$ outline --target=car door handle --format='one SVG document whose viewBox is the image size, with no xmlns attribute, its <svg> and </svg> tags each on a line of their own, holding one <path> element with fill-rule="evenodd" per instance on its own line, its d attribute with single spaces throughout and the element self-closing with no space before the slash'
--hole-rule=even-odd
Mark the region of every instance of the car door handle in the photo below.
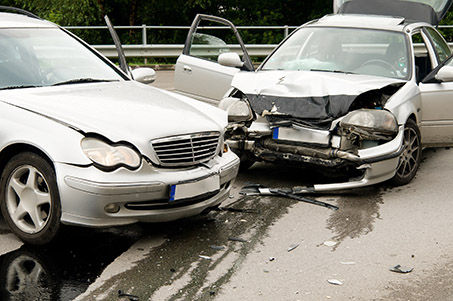
<svg viewBox="0 0 453 301">
<path fill-rule="evenodd" d="M 188 73 L 188 74 L 192 73 L 192 69 L 188 66 L 183 66 L 183 72 Z"/>
</svg>

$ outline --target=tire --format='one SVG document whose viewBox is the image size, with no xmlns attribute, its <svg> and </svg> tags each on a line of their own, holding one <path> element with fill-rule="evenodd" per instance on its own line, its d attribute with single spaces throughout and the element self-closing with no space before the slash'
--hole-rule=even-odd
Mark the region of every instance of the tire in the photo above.
<svg viewBox="0 0 453 301">
<path fill-rule="evenodd" d="M 240 163 L 239 170 L 241 171 L 245 171 L 249 169 L 255 162 L 255 161 L 248 159 L 242 158 L 240 159 Z"/>
<path fill-rule="evenodd" d="M 414 177 L 419 167 L 421 160 L 421 154 L 422 150 L 421 145 L 421 136 L 418 127 L 415 122 L 410 118 L 405 125 L 404 134 L 404 150 L 400 156 L 398 165 L 397 170 L 395 176 L 389 182 L 394 186 L 400 186 L 408 184 Z"/>
<path fill-rule="evenodd" d="M 234 153 L 239 157 L 240 161 L 239 171 L 245 171 L 249 169 L 255 162 L 254 160 L 250 159 L 250 158 L 247 154 L 237 150 L 233 150 Z"/>
<path fill-rule="evenodd" d="M 42 245 L 47 243 L 54 239 L 60 229 L 61 207 L 60 199 L 56 181 L 55 171 L 47 161 L 38 155 L 30 152 L 24 152 L 15 156 L 9 161 L 5 167 L 0 180 L 1 196 L 0 208 L 6 222 L 14 233 L 25 242 L 34 245 Z"/>
</svg>

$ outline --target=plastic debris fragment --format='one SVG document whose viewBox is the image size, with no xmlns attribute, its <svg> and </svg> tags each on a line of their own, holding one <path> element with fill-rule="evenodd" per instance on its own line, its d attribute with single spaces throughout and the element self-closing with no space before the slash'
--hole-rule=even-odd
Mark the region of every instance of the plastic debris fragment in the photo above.
<svg viewBox="0 0 453 301">
<path fill-rule="evenodd" d="M 129 299 L 129 301 L 137 301 L 139 300 L 138 296 L 124 293 L 122 290 L 118 290 L 118 298 L 122 298 L 124 297 Z"/>
<path fill-rule="evenodd" d="M 211 260 L 211 257 L 203 255 L 199 255 L 200 258 L 208 260 Z"/>
<path fill-rule="evenodd" d="M 338 243 L 334 241 L 326 241 L 322 244 L 329 247 L 332 247 L 336 245 Z"/>
<path fill-rule="evenodd" d="M 227 239 L 231 241 L 244 242 L 249 242 L 246 240 L 241 238 L 235 237 L 230 237 Z"/>
<path fill-rule="evenodd" d="M 410 267 L 402 266 L 398 264 L 398 265 L 395 266 L 390 268 L 390 272 L 391 271 L 399 273 L 408 273 L 412 272 L 413 268 L 414 267 Z"/>
<path fill-rule="evenodd" d="M 293 244 L 289 246 L 287 251 L 290 252 L 297 248 L 299 245 L 300 244 Z"/>
<path fill-rule="evenodd" d="M 340 281 L 336 279 L 330 279 L 326 281 L 329 281 L 327 282 L 333 285 L 340 285 L 344 284 Z"/>
<path fill-rule="evenodd" d="M 357 264 L 355 262 L 351 261 L 347 261 L 343 262 L 340 262 L 340 264 L 347 265 L 352 265 Z"/>
<path fill-rule="evenodd" d="M 225 248 L 225 246 L 223 246 L 211 245 L 210 248 L 214 250 L 224 250 Z"/>
</svg>

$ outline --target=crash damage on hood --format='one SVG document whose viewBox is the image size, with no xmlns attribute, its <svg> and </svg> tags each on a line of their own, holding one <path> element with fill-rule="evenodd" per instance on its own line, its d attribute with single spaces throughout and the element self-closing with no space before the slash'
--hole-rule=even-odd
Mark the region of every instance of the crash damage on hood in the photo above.
<svg viewBox="0 0 453 301">
<path fill-rule="evenodd" d="M 243 162 L 252 157 L 254 161 L 260 161 L 283 164 L 299 164 L 305 167 L 314 167 L 318 170 L 324 168 L 328 173 L 333 169 L 340 174 L 354 175 L 359 178 L 364 172 L 357 170 L 357 166 L 381 159 L 365 160 L 359 156 L 360 150 L 366 148 L 379 145 L 394 139 L 399 133 L 397 123 L 393 116 L 383 109 L 387 102 L 406 82 L 393 80 L 376 82 L 368 81 L 357 84 L 353 94 L 342 94 L 344 81 L 330 79 L 330 85 L 321 79 L 316 89 L 316 76 L 311 75 L 311 82 L 315 85 L 305 85 L 301 84 L 296 87 L 294 82 L 285 86 L 282 76 L 276 83 L 269 84 L 262 81 L 260 86 L 253 90 L 245 88 L 245 93 L 236 88 L 230 96 L 248 102 L 255 119 L 244 122 L 230 122 L 227 133 L 228 141 L 232 147 L 240 152 Z M 357 126 L 353 121 L 355 117 L 350 115 L 358 114 L 377 114 L 389 119 L 392 125 L 387 128 L 380 126 Z M 269 128 L 267 132 L 258 127 L 259 123 L 264 124 Z M 309 96 L 315 89 L 319 96 Z M 326 94 L 320 94 L 323 86 Z M 258 90 L 257 94 L 250 93 Z"/>
<path fill-rule="evenodd" d="M 345 115 L 351 110 L 362 109 L 382 109 L 388 100 L 403 84 L 399 83 L 389 85 L 379 89 L 370 90 L 358 95 L 337 95 L 289 97 L 259 94 L 258 95 L 250 94 L 245 94 L 252 108 L 255 113 L 267 118 L 271 127 L 282 126 L 291 126 L 293 125 L 306 126 L 319 129 L 329 129 L 333 120 Z"/>
</svg>

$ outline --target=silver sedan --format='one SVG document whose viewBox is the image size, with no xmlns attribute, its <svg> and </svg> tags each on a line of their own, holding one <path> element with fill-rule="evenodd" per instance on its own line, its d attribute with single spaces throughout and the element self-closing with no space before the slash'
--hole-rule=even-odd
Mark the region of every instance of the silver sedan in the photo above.
<svg viewBox="0 0 453 301">
<path fill-rule="evenodd" d="M 227 124 L 227 115 L 221 110 L 179 95 L 157 89 L 133 80 L 150 78 L 154 73 L 150 70 L 135 70 L 129 76 L 81 40 L 56 25 L 19 10 L 0 13 L 0 158 L 1 173 L 0 188 L 0 207 L 5 220 L 14 233 L 27 243 L 43 244 L 52 240 L 60 231 L 62 224 L 102 227 L 140 222 L 154 222 L 169 221 L 199 214 L 213 209 L 229 196 L 229 191 L 238 171 L 239 159 L 224 142 L 224 129 Z"/>
</svg>

